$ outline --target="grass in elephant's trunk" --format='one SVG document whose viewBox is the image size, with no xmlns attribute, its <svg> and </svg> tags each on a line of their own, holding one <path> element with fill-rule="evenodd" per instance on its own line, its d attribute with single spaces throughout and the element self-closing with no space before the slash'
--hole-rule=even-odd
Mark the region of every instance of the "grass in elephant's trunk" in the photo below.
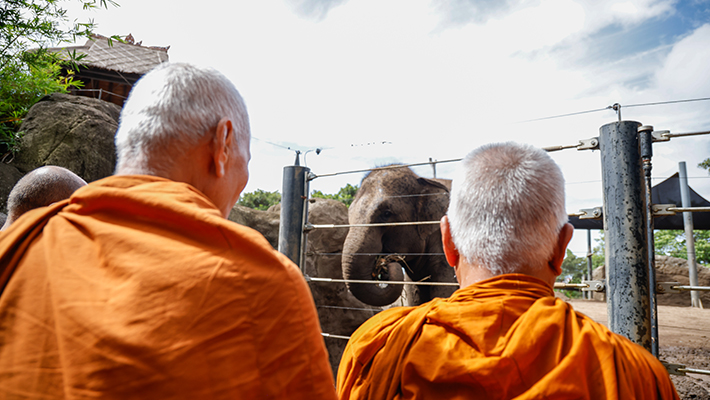
<svg viewBox="0 0 710 400">
<path fill-rule="evenodd" d="M 396 254 L 391 254 L 386 256 L 385 256 L 378 259 L 375 267 L 372 273 L 372 277 L 374 280 L 385 281 L 389 281 L 390 279 L 389 268 L 394 266 L 390 266 L 390 264 L 398 264 L 401 269 L 402 264 L 408 268 L 411 271 L 406 262 L 404 257 Z"/>
</svg>

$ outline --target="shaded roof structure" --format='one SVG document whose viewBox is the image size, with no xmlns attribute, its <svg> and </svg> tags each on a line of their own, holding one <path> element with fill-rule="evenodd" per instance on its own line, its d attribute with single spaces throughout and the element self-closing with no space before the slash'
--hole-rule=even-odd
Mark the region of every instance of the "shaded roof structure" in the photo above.
<svg viewBox="0 0 710 400">
<path fill-rule="evenodd" d="M 142 42 L 135 44 L 132 35 L 128 35 L 124 42 L 113 40 L 109 41 L 109 38 L 99 35 L 94 35 L 84 45 L 64 48 L 70 53 L 76 51 L 77 55 L 86 54 L 85 58 L 81 60 L 81 64 L 86 67 L 97 68 L 109 71 L 142 75 L 161 63 L 168 61 L 168 47 L 142 46 Z"/>
<path fill-rule="evenodd" d="M 674 204 L 678 207 L 681 207 L 680 181 L 679 174 L 675 174 L 652 188 L 652 200 L 653 204 Z M 654 229 L 665 230 L 684 230 L 682 213 L 676 213 L 676 215 L 670 216 L 662 216 L 654 218 Z M 570 217 L 570 223 L 577 229 L 604 229 L 603 224 L 603 219 L 579 219 L 579 217 Z M 706 230 L 710 230 L 710 213 L 706 212 L 692 212 L 694 229 Z M 710 202 L 701 196 L 691 188 L 689 187 L 691 207 L 710 207 Z"/>
<path fill-rule="evenodd" d="M 76 56 L 84 56 L 79 62 L 79 70 L 74 72 L 74 78 L 84 82 L 84 88 L 71 90 L 71 94 L 104 99 L 122 106 L 132 87 L 140 77 L 158 65 L 169 60 L 168 53 L 169 46 L 165 47 L 151 46 L 142 46 L 142 42 L 135 43 L 134 38 L 129 33 L 124 42 L 112 40 L 104 36 L 94 34 L 84 45 L 47 49 L 50 51 L 67 54 L 76 54 Z"/>
</svg>

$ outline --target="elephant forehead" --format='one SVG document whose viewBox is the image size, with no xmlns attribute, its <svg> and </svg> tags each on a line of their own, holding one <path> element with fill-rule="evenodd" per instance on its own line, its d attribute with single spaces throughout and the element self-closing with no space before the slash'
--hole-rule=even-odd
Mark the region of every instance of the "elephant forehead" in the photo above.
<svg viewBox="0 0 710 400">
<path fill-rule="evenodd" d="M 364 194 L 354 201 L 350 208 L 351 211 L 356 211 L 359 213 L 371 213 L 380 208 L 386 197 L 383 191 L 376 190 L 376 191 Z"/>
</svg>

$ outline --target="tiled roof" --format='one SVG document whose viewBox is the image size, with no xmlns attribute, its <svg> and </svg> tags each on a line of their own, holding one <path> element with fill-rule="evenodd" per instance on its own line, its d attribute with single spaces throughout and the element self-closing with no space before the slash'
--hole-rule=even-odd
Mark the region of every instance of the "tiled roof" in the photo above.
<svg viewBox="0 0 710 400">
<path fill-rule="evenodd" d="M 83 46 L 77 46 L 65 48 L 64 50 L 70 52 L 75 50 L 77 55 L 86 54 L 86 57 L 81 60 L 80 64 L 87 66 L 126 73 L 145 74 L 159 64 L 168 61 L 168 56 L 167 51 L 169 47 L 153 47 L 141 46 L 141 43 L 133 44 L 130 35 L 127 43 L 123 43 L 116 40 L 112 40 L 112 45 L 109 45 L 107 38 L 99 35 L 94 35 L 93 39 L 88 40 Z"/>
</svg>

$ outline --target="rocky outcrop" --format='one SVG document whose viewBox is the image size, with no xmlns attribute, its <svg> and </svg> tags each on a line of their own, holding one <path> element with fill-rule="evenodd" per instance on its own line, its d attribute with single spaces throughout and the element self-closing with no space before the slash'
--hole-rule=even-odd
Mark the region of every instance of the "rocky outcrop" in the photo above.
<svg viewBox="0 0 710 400">
<path fill-rule="evenodd" d="M 239 224 L 250 227 L 261 233 L 269 242 L 276 250 L 278 244 L 278 238 L 280 215 L 278 212 L 264 211 L 253 209 L 239 205 L 235 205 L 230 212 L 228 219 Z"/>
<path fill-rule="evenodd" d="M 6 211 L 6 198 L 17 181 L 28 172 L 44 165 L 55 165 L 69 169 L 89 182 L 109 176 L 114 172 L 116 160 L 114 137 L 118 125 L 120 106 L 97 99 L 54 93 L 43 98 L 31 108 L 23 122 L 20 129 L 24 134 L 20 140 L 18 153 L 8 162 L 0 164 L 0 210 Z"/>
<path fill-rule="evenodd" d="M 14 166 L 0 162 L 0 209 L 3 213 L 7 212 L 6 205 L 9 194 L 14 186 L 24 175 L 21 171 Z"/>
<path fill-rule="evenodd" d="M 114 137 L 118 124 L 120 107 L 109 102 L 89 98 L 56 93 L 45 97 L 32 107 L 23 122 L 20 130 L 25 133 L 20 142 L 20 149 L 15 159 L 11 164 L 17 167 L 24 174 L 43 165 L 57 165 L 69 169 L 89 182 L 109 176 L 114 172 L 116 160 Z"/>
</svg>

